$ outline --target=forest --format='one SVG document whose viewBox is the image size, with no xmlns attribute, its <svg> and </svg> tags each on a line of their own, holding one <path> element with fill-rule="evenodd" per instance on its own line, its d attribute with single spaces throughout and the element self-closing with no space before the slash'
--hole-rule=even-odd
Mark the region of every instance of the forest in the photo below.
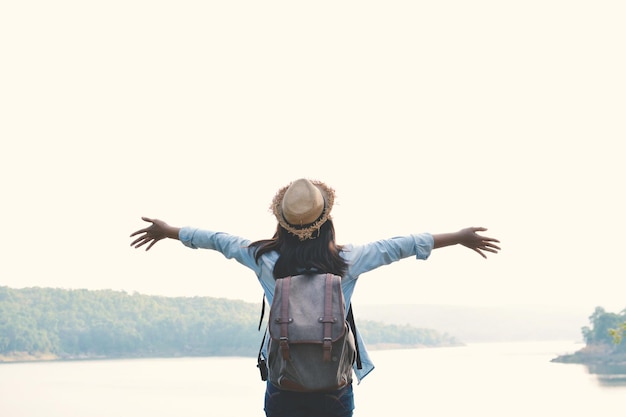
<svg viewBox="0 0 626 417">
<path fill-rule="evenodd" d="M 59 289 L 38 287 L 19 289 L 0 287 L 0 362 L 34 359 L 73 359 L 96 358 L 201 356 L 256 356 L 263 336 L 264 325 L 258 331 L 262 305 L 233 300 L 207 297 L 167 297 L 146 295 L 109 290 Z M 463 344 L 452 336 L 432 330 L 403 325 L 392 325 L 360 319 L 356 316 L 357 328 L 370 347 L 419 347 L 456 346 Z"/>
</svg>

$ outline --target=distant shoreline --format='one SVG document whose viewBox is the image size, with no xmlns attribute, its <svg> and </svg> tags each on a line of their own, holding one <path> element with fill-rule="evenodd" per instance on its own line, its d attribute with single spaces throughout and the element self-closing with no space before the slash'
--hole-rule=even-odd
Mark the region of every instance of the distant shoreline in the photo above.
<svg viewBox="0 0 626 417">
<path fill-rule="evenodd" d="M 0 364 L 5 363 L 35 362 L 38 361 L 53 361 L 62 359 L 56 355 L 49 353 L 30 354 L 26 352 L 16 352 L 6 355 L 0 355 Z"/>
<path fill-rule="evenodd" d="M 0 365 L 14 363 L 41 362 L 66 361 L 97 360 L 136 359 L 165 358 L 198 357 L 224 357 L 229 356 L 224 354 L 212 355 L 171 355 L 125 355 L 115 356 L 93 355 L 67 356 L 61 356 L 50 353 L 37 353 L 33 354 L 26 352 L 14 352 L 10 354 L 0 355 Z M 461 347 L 466 345 L 461 343 L 457 344 L 443 344 L 439 346 L 431 346 L 420 344 L 377 343 L 377 344 L 368 345 L 368 349 L 372 351 L 381 350 L 420 349 L 430 349 L 448 347 Z M 234 355 L 232 356 L 253 357 L 255 355 Z"/>
</svg>

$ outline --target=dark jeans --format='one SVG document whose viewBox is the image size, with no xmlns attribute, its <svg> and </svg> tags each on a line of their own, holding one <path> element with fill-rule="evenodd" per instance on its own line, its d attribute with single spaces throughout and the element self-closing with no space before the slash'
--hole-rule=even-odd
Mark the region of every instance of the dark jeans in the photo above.
<svg viewBox="0 0 626 417">
<path fill-rule="evenodd" d="M 272 384 L 268 382 L 265 395 L 265 411 L 267 417 L 352 417 L 354 406 L 353 390 L 351 384 L 339 390 L 330 392 L 324 392 L 304 393 L 281 390 L 277 388 Z"/>
</svg>

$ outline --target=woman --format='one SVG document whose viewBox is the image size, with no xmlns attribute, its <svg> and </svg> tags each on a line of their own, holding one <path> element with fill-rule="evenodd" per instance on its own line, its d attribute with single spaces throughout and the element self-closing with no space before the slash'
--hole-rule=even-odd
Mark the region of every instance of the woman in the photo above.
<svg viewBox="0 0 626 417">
<path fill-rule="evenodd" d="M 273 238 L 254 242 L 225 233 L 186 227 L 173 227 L 160 220 L 142 217 L 152 225 L 134 232 L 131 236 L 139 236 L 130 244 L 136 248 L 146 245 L 148 251 L 159 240 L 167 238 L 180 240 L 186 247 L 212 249 L 220 252 L 227 258 L 234 259 L 255 272 L 270 304 L 274 296 L 275 279 L 307 272 L 331 273 L 342 277 L 341 285 L 346 305 L 349 305 L 358 277 L 363 273 L 410 256 L 426 260 L 433 249 L 460 244 L 486 258 L 485 252 L 497 253 L 499 240 L 479 235 L 486 228 L 472 227 L 451 233 L 437 234 L 422 233 L 382 240 L 363 245 L 338 245 L 335 240 L 334 226 L 331 217 L 335 194 L 334 190 L 322 182 L 299 179 L 278 190 L 272 202 L 271 209 L 278 222 Z M 265 412 L 268 417 L 285 417 L 328 416 L 347 417 L 352 416 L 354 406 L 352 384 L 331 392 L 304 393 L 281 390 L 268 382 L 265 397 Z M 374 368 L 358 332 L 356 336 L 362 367 L 355 367 L 354 372 L 359 382 Z"/>
</svg>

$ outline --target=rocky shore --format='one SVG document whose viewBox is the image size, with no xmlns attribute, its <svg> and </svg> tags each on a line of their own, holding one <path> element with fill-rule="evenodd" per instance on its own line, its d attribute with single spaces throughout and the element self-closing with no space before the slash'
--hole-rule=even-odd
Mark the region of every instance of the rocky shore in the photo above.
<svg viewBox="0 0 626 417">
<path fill-rule="evenodd" d="M 601 344 L 603 345 L 588 345 L 581 349 L 573 353 L 559 356 L 551 360 L 551 362 L 564 363 L 570 363 L 590 365 L 596 365 L 601 364 L 605 365 L 626 366 L 626 353 L 622 352 L 615 352 L 612 346 Z"/>
</svg>

